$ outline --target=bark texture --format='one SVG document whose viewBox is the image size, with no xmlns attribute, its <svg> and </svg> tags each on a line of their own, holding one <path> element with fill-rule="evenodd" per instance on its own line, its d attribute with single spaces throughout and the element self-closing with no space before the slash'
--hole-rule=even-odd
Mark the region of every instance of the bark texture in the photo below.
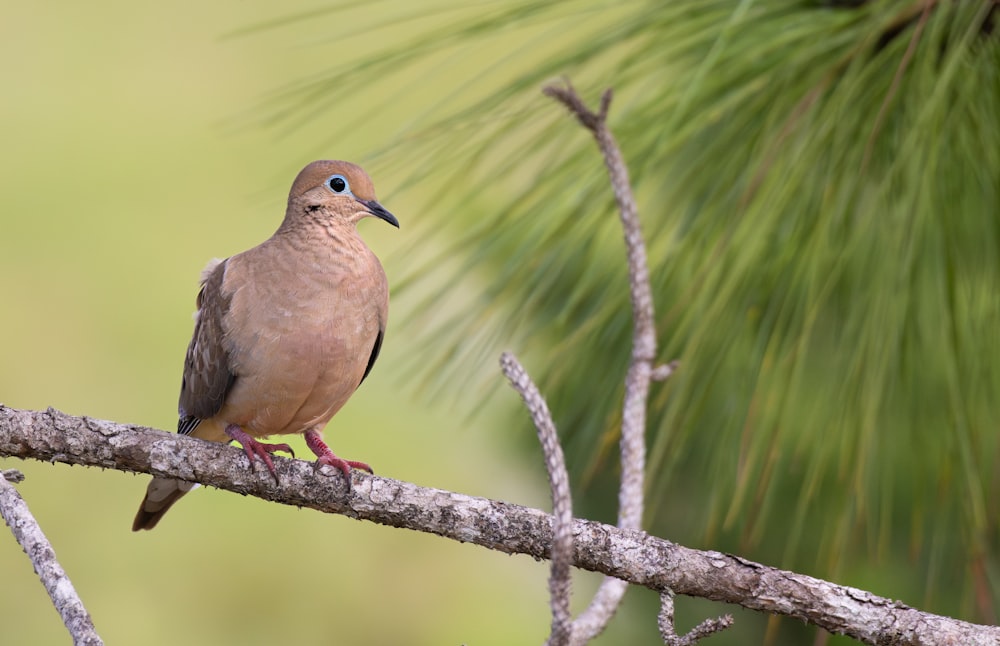
<svg viewBox="0 0 1000 646">
<path fill-rule="evenodd" d="M 318 471 L 311 462 L 282 458 L 274 459 L 281 482 L 276 484 L 267 472 L 247 470 L 245 454 L 238 448 L 138 426 L 64 414 L 51 408 L 45 411 L 20 410 L 0 405 L 0 456 L 92 466 L 178 478 L 268 500 L 434 534 L 504 552 L 547 560 L 552 537 L 552 516 L 532 508 L 425 487 L 353 471 L 353 486 L 349 491 L 340 472 L 327 467 Z M 733 555 L 690 549 L 642 532 L 579 519 L 574 521 L 573 565 L 660 591 L 671 589 L 676 593 L 731 603 L 762 612 L 790 616 L 872 645 L 1000 645 L 1000 628 L 977 625 L 927 613 L 865 591 L 762 565 Z"/>
</svg>

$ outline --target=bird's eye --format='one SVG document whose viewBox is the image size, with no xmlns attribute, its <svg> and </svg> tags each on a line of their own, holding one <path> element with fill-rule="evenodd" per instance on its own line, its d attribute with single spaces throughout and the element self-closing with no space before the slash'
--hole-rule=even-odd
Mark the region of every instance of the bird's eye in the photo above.
<svg viewBox="0 0 1000 646">
<path fill-rule="evenodd" d="M 343 175 L 337 174 L 330 177 L 326 182 L 328 187 L 335 193 L 341 194 L 344 193 L 350 193 L 349 185 L 346 178 Z"/>
</svg>

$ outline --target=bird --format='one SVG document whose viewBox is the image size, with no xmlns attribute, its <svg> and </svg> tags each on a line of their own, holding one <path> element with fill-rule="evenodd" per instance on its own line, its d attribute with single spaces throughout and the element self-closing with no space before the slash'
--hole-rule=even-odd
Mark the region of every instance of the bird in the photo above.
<svg viewBox="0 0 1000 646">
<path fill-rule="evenodd" d="M 398 228 L 400 223 L 376 198 L 372 180 L 360 166 L 345 161 L 323 160 L 310 163 L 297 175 L 290 190 L 284 219 L 273 235 L 257 246 L 223 260 L 212 260 L 202 273 L 193 334 L 185 356 L 178 408 L 178 433 L 211 441 L 240 443 L 252 469 L 259 458 L 277 481 L 271 453 L 292 450 L 286 443 L 264 444 L 257 439 L 277 435 L 303 434 L 318 463 L 338 468 L 350 484 L 350 469 L 373 470 L 367 463 L 338 458 L 323 441 L 322 430 L 370 373 L 382 346 L 388 315 L 388 283 L 382 264 L 357 233 L 357 222 L 366 217 L 376 217 Z M 176 501 L 197 485 L 158 476 L 151 481 L 133 523 L 133 531 L 152 529 Z"/>
</svg>

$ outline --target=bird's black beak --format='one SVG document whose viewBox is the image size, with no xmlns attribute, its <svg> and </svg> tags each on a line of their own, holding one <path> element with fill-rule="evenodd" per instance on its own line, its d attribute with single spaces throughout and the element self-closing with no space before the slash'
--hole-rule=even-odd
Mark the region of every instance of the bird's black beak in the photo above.
<svg viewBox="0 0 1000 646">
<path fill-rule="evenodd" d="M 365 207 L 370 214 L 389 223 L 399 229 L 399 223 L 395 216 L 387 210 L 376 200 L 363 200 L 359 199 L 358 201 Z"/>
</svg>

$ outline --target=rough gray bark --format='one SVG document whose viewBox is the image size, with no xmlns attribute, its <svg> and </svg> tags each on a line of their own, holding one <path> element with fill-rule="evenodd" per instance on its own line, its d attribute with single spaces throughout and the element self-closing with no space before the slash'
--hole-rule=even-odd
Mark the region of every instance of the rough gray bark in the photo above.
<svg viewBox="0 0 1000 646">
<path fill-rule="evenodd" d="M 280 484 L 263 471 L 249 471 L 241 449 L 133 425 L 67 415 L 53 409 L 45 411 L 20 410 L 0 405 L 0 456 L 94 466 L 184 479 L 264 499 L 433 534 L 505 552 L 547 559 L 551 540 L 552 517 L 539 510 L 354 472 L 350 492 L 338 470 L 316 469 L 312 462 L 275 458 Z M 846 634 L 869 644 L 918 645 L 1000 645 L 1000 628 L 976 625 L 923 612 L 871 593 L 751 562 L 738 556 L 690 549 L 640 531 L 621 529 L 593 521 L 575 520 L 573 566 L 602 573 L 658 591 L 673 589 L 676 593 L 736 604 L 753 610 L 794 617 L 838 634 Z"/>
</svg>

